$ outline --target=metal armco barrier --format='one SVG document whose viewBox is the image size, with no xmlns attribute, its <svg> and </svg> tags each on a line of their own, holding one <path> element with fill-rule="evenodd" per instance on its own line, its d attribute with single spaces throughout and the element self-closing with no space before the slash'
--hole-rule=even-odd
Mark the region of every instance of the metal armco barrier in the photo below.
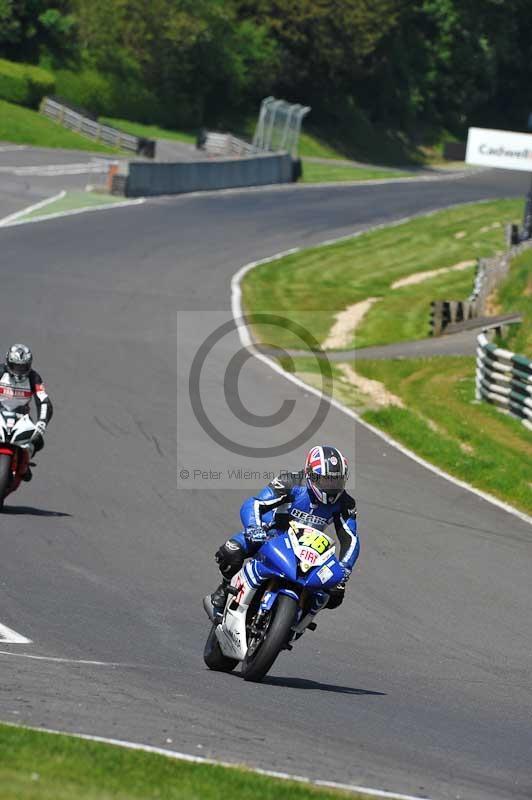
<svg viewBox="0 0 532 800">
<path fill-rule="evenodd" d="M 492 258 L 483 258 L 478 260 L 473 291 L 467 299 L 454 301 L 448 300 L 431 302 L 430 323 L 430 335 L 439 336 L 445 333 L 447 328 L 485 315 L 488 304 L 488 298 L 494 290 L 506 277 L 510 268 L 511 260 L 532 245 L 532 242 L 526 242 Z"/>
<path fill-rule="evenodd" d="M 287 154 L 280 155 L 266 155 L 247 158 L 196 162 L 170 163 L 155 163 L 131 162 L 125 192 L 128 197 L 148 196 L 168 194 L 173 194 L 285 183 L 292 182 L 292 158 Z"/>
<path fill-rule="evenodd" d="M 46 97 L 41 101 L 40 113 L 44 115 L 67 128 L 100 142 L 119 148 L 130 150 L 138 154 L 142 154 L 151 158 L 155 158 L 155 141 L 141 138 L 130 135 L 112 127 L 97 122 L 52 99 Z"/>
<path fill-rule="evenodd" d="M 439 336 L 443 334 L 449 325 L 469 320 L 477 316 L 474 304 L 468 301 L 432 301 L 431 306 L 430 333 L 434 336 Z"/>
<path fill-rule="evenodd" d="M 226 134 L 214 132 L 206 132 L 205 139 L 202 149 L 209 155 L 220 157 L 231 157 L 229 156 L 239 157 L 252 155 L 256 153 L 256 149 L 253 145 L 238 138 L 230 134 Z"/>
<path fill-rule="evenodd" d="M 524 425 L 532 431 L 532 361 L 525 357 L 497 347 L 490 343 L 485 333 L 481 333 L 477 338 L 476 399 L 491 402 L 512 415 L 521 419 Z"/>
</svg>

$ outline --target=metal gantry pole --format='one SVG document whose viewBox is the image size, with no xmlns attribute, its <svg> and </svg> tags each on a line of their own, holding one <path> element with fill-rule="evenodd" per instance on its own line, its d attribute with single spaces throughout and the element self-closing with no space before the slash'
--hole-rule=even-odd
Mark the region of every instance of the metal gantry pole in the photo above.
<svg viewBox="0 0 532 800">
<path fill-rule="evenodd" d="M 298 104 L 290 104 L 283 100 L 278 100 L 271 95 L 262 101 L 258 119 L 253 139 L 253 145 L 256 150 L 264 152 L 271 151 L 282 151 L 290 153 L 293 158 L 297 158 L 298 144 L 303 118 L 312 109 Z"/>
<path fill-rule="evenodd" d="M 298 154 L 298 148 L 303 118 L 311 111 L 311 107 L 300 107 L 300 112 L 299 110 L 296 126 L 296 130 L 294 136 L 294 141 L 293 148 L 291 154 L 293 158 L 297 158 Z"/>
</svg>

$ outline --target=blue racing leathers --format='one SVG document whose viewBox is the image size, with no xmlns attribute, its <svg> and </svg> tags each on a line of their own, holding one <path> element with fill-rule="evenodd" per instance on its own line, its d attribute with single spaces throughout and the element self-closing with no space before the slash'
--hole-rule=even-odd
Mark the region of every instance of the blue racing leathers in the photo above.
<svg viewBox="0 0 532 800">
<path fill-rule="evenodd" d="M 231 578 L 241 567 L 245 558 L 253 556 L 261 546 L 261 529 L 286 530 L 291 519 L 304 523 L 312 527 L 322 530 L 333 523 L 340 545 L 339 557 L 347 579 L 358 557 L 360 548 L 357 530 L 355 501 L 345 490 L 334 503 L 326 504 L 318 502 L 307 486 L 305 480 L 300 473 L 285 473 L 272 481 L 258 493 L 244 502 L 239 513 L 245 530 L 233 536 L 217 551 L 216 558 L 223 576 L 227 579 Z"/>
</svg>

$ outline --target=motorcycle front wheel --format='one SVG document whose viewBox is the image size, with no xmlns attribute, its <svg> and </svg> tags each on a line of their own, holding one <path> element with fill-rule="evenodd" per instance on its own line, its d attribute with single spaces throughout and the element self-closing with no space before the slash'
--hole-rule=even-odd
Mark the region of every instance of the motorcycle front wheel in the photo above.
<svg viewBox="0 0 532 800">
<path fill-rule="evenodd" d="M 207 667 L 212 670 L 226 672 L 231 672 L 237 665 L 239 661 L 225 656 L 222 652 L 215 632 L 217 626 L 213 625 L 207 640 L 204 650 L 204 661 Z"/>
<path fill-rule="evenodd" d="M 11 477 L 11 456 L 4 454 L 0 454 L 0 512 L 3 508 L 4 500 L 7 493 Z"/>
<path fill-rule="evenodd" d="M 242 666 L 242 676 L 247 681 L 261 681 L 265 676 L 281 651 L 288 642 L 291 630 L 296 621 L 298 606 L 294 599 L 286 595 L 280 595 L 272 611 L 272 618 L 261 642 L 249 649 Z"/>
</svg>

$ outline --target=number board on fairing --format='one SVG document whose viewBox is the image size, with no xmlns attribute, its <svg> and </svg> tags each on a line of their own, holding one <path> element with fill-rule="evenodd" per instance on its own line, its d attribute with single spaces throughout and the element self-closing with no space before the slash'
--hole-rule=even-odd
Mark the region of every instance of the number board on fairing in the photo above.
<svg viewBox="0 0 532 800">
<path fill-rule="evenodd" d="M 327 551 L 332 545 L 332 541 L 325 535 L 312 530 L 308 530 L 298 540 L 300 545 L 310 548 L 320 555 Z"/>
</svg>

